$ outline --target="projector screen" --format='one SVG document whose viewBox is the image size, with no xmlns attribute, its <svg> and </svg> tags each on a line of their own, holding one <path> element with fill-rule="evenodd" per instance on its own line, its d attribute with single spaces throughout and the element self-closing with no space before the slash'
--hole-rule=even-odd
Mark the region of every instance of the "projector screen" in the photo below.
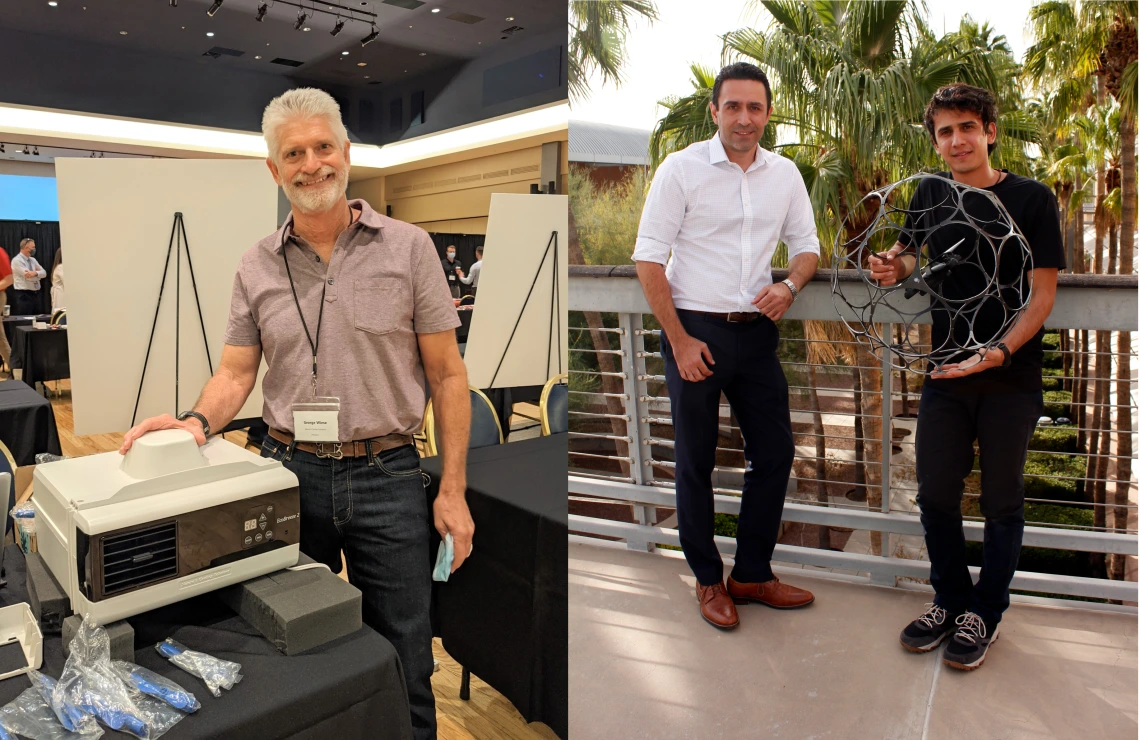
<svg viewBox="0 0 1140 740">
<path fill-rule="evenodd" d="M 59 216 L 56 183 L 56 178 L 44 177 L 0 174 L 0 220 L 59 221 Z"/>
</svg>

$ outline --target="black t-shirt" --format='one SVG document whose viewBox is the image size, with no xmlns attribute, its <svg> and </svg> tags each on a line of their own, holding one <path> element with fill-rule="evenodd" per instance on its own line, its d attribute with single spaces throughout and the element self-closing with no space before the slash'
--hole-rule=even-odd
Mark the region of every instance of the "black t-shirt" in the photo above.
<svg viewBox="0 0 1140 740">
<path fill-rule="evenodd" d="M 460 260 L 448 261 L 445 256 L 441 261 L 443 268 L 449 284 L 457 284 L 458 282 L 457 276 L 455 272 L 456 268 L 462 269 L 462 264 Z"/>
<path fill-rule="evenodd" d="M 953 254 L 964 262 L 948 270 L 937 291 L 949 304 L 934 301 L 931 312 L 934 355 L 953 363 L 968 358 L 973 352 L 950 352 L 950 348 L 1000 341 L 1009 306 L 1018 306 L 1029 292 L 1025 271 L 1030 268 L 1021 240 L 1016 236 L 1003 239 L 1010 231 L 996 223 L 1000 213 L 986 197 L 968 191 L 961 199 L 962 209 L 992 237 L 988 240 L 966 223 L 947 223 L 956 216 L 950 185 L 932 178 L 921 180 L 912 198 L 899 242 L 907 246 L 919 240 L 929 249 L 916 269 L 939 257 L 957 244 Z M 987 189 L 998 198 L 1025 238 L 1032 257 L 1032 268 L 1065 268 L 1065 262 L 1057 201 L 1051 189 L 1038 181 L 1006 172 L 1004 179 Z M 946 379 L 929 378 L 927 382 L 938 389 L 971 392 L 1029 391 L 1042 389 L 1043 328 L 1014 353 L 1010 368 L 993 368 L 967 377 Z M 995 276 L 995 262 L 997 281 L 1003 300 L 992 294 L 983 298 L 988 286 L 987 277 Z M 995 254 L 994 246 L 1001 244 L 1000 253 Z M 949 172 L 937 174 L 950 179 Z"/>
</svg>

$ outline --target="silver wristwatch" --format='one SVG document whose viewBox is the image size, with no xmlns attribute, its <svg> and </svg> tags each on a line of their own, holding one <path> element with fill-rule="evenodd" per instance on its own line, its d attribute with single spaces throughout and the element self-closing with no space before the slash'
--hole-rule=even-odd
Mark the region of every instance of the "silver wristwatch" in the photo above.
<svg viewBox="0 0 1140 740">
<path fill-rule="evenodd" d="M 176 418 L 180 421 L 184 421 L 189 418 L 193 417 L 200 421 L 203 428 L 203 432 L 206 437 L 210 437 L 211 431 L 210 426 L 205 417 L 200 413 L 191 410 L 180 413 Z"/>
<path fill-rule="evenodd" d="M 786 279 L 782 281 L 789 289 L 791 293 L 793 301 L 794 302 L 798 296 L 799 290 L 796 286 L 794 282 L 789 279 Z"/>
</svg>

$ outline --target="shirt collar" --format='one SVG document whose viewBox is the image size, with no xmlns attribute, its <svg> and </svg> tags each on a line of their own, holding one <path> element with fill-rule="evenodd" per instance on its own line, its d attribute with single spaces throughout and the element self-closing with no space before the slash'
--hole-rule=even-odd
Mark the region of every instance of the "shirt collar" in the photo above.
<svg viewBox="0 0 1140 740">
<path fill-rule="evenodd" d="M 724 161 L 732 164 L 727 155 L 718 131 L 713 136 L 709 143 L 709 163 L 714 165 Z M 768 152 L 761 147 L 758 147 L 756 156 L 754 162 L 746 171 L 747 172 L 766 164 Z"/>
<path fill-rule="evenodd" d="M 349 208 L 360 209 L 360 216 L 355 223 L 373 229 L 383 229 L 383 217 L 377 212 L 363 199 L 352 199 L 348 201 Z M 275 253 L 280 254 L 285 240 L 293 237 L 293 214 L 291 210 L 285 222 L 274 234 L 272 248 Z"/>
</svg>

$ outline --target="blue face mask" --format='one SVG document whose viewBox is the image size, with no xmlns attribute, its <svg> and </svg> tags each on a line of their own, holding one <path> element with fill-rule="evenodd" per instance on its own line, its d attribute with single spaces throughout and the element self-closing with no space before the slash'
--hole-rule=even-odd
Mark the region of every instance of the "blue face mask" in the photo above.
<svg viewBox="0 0 1140 740">
<path fill-rule="evenodd" d="M 448 252 L 446 257 L 450 260 L 454 260 L 454 259 L 456 255 L 452 252 Z"/>
</svg>

